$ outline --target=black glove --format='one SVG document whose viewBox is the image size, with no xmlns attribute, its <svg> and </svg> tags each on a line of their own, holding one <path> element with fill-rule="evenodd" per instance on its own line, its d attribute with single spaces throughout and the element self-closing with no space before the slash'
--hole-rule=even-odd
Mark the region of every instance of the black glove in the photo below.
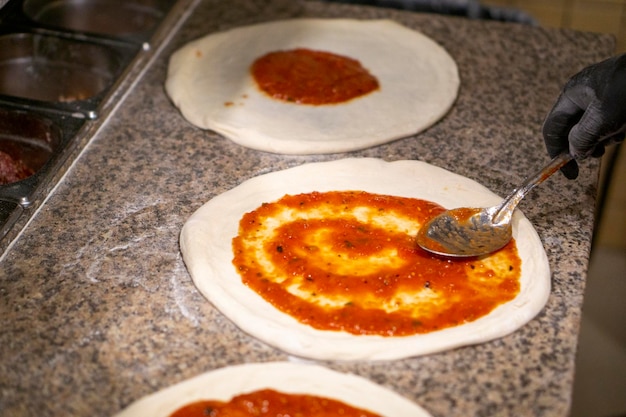
<svg viewBox="0 0 626 417">
<path fill-rule="evenodd" d="M 572 156 L 580 160 L 589 156 L 598 157 L 604 154 L 605 146 L 623 140 L 626 129 L 626 53 L 587 67 L 575 75 L 567 82 L 553 108 L 544 121 L 543 134 L 547 150 L 551 158 L 568 149 Z M 574 179 L 578 176 L 578 166 L 575 159 L 561 169 L 567 178 Z"/>
</svg>

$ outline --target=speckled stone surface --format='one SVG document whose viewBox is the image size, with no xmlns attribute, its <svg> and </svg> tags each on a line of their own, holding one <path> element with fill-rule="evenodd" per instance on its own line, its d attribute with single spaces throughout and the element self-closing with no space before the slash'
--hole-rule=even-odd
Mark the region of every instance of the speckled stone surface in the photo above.
<svg viewBox="0 0 626 417">
<path fill-rule="evenodd" d="M 372 156 L 389 160 L 420 159 L 475 179 L 502 195 L 519 183 L 527 173 L 547 161 L 540 133 L 541 122 L 568 76 L 584 66 L 609 55 L 614 45 L 611 37 L 567 31 L 532 28 L 518 25 L 323 3 L 289 1 L 209 0 L 200 2 L 187 21 L 100 130 L 32 221 L 0 260 L 0 416 L 108 416 L 142 396 L 205 371 L 231 364 L 288 359 L 286 355 L 244 334 L 218 312 L 196 291 L 181 259 L 177 235 L 188 216 L 208 199 L 258 174 L 310 162 L 353 156 Z M 247 24 L 292 16 L 375 18 L 388 17 L 419 30 L 441 43 L 457 61 L 462 80 L 458 101 L 446 118 L 420 135 L 359 152 L 319 156 L 282 156 L 245 149 L 215 134 L 191 127 L 170 103 L 163 90 L 168 56 L 185 42 L 211 32 Z M 432 355 L 391 362 L 324 363 L 331 368 L 363 375 L 412 399 L 436 416 L 566 416 L 571 402 L 575 353 L 591 238 L 598 161 L 584 162 L 579 181 L 568 181 L 557 175 L 531 194 L 521 206 L 544 242 L 553 273 L 553 290 L 546 308 L 531 322 L 513 334 L 489 343 Z"/>
</svg>

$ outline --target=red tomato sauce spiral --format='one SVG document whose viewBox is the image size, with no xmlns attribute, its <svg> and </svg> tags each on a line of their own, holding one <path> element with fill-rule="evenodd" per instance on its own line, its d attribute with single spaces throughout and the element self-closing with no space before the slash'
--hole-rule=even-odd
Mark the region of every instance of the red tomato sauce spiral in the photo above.
<svg viewBox="0 0 626 417">
<path fill-rule="evenodd" d="M 430 332 L 476 320 L 518 295 L 520 286 L 521 263 L 514 240 L 498 252 L 485 258 L 449 259 L 429 254 L 415 244 L 415 236 L 420 224 L 444 210 L 441 206 L 424 200 L 359 192 L 344 191 L 287 195 L 275 202 L 267 203 L 244 215 L 240 222 L 239 235 L 233 239 L 234 264 L 243 282 L 279 310 L 316 329 L 348 332 L 359 335 L 402 336 Z M 397 219 L 407 230 L 394 226 Z"/>
</svg>

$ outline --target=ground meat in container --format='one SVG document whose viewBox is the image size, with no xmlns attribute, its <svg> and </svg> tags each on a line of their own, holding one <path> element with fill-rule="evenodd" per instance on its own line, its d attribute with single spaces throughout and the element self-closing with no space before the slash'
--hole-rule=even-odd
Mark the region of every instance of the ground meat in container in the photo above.
<svg viewBox="0 0 626 417">
<path fill-rule="evenodd" d="M 15 159 L 5 152 L 0 151 L 0 185 L 12 183 L 26 178 L 32 175 L 34 171 L 20 160 Z"/>
</svg>

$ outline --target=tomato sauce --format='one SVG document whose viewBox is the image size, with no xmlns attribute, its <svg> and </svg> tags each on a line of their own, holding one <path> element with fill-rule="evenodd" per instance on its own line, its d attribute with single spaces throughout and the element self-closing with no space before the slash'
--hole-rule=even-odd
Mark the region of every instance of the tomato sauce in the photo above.
<svg viewBox="0 0 626 417">
<path fill-rule="evenodd" d="M 460 223 L 468 222 L 471 218 L 482 211 L 482 209 L 480 208 L 458 208 L 454 210 L 454 218 Z"/>
<path fill-rule="evenodd" d="M 481 258 L 450 259 L 429 254 L 415 244 L 415 235 L 420 225 L 444 210 L 441 206 L 425 200 L 388 196 L 357 191 L 288 195 L 273 203 L 267 203 L 242 217 L 240 224 L 239 235 L 233 239 L 234 263 L 244 283 L 281 311 L 316 329 L 385 336 L 402 336 L 429 332 L 473 321 L 487 314 L 499 305 L 514 298 L 518 294 L 521 265 L 514 240 L 495 254 Z"/>
<path fill-rule="evenodd" d="M 301 394 L 288 394 L 269 389 L 264 389 L 234 397 L 229 402 L 207 400 L 190 403 L 171 414 L 170 417 L 235 417 L 258 416 L 274 417 L 285 416 L 296 417 L 300 416 L 315 417 L 380 417 L 379 415 L 362 409 L 357 408 L 336 400 L 317 396 Z"/>
<path fill-rule="evenodd" d="M 328 52 L 300 48 L 291 50 L 271 52 L 257 59 L 251 66 L 251 73 L 258 86 L 263 92 L 276 99 L 302 104 L 315 105 L 323 105 L 341 103 L 369 93 L 380 88 L 378 80 L 365 69 L 358 60 Z"/>
</svg>

